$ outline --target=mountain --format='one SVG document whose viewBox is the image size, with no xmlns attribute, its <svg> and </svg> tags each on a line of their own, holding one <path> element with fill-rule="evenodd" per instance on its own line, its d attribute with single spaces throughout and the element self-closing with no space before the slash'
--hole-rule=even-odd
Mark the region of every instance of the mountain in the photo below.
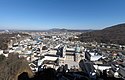
<svg viewBox="0 0 125 80">
<path fill-rule="evenodd" d="M 57 28 L 52 28 L 54 29 L 50 29 L 49 31 L 54 32 L 89 32 L 94 30 L 89 29 L 87 30 L 83 30 L 71 29 L 64 29 L 66 28 L 61 29 Z"/>
<path fill-rule="evenodd" d="M 67 29 L 65 29 L 53 28 L 54 29 L 50 29 L 49 31 L 56 32 L 67 32 Z"/>
<path fill-rule="evenodd" d="M 106 43 L 111 44 L 109 43 L 120 44 L 125 44 L 125 22 L 124 24 L 120 24 L 105 28 L 105 29 L 93 31 L 91 32 L 81 33 L 83 34 L 79 35 L 79 40 L 83 42 L 91 42 L 95 41 L 101 43 Z"/>
<path fill-rule="evenodd" d="M 69 29 L 61 28 L 63 29 L 57 28 L 51 28 L 53 29 L 40 30 L 0 30 L 0 32 L 8 33 L 9 32 L 13 33 L 24 32 L 89 32 L 94 30 L 91 29 L 84 29 L 86 30 L 82 29 L 84 30 L 76 29 Z"/>
</svg>

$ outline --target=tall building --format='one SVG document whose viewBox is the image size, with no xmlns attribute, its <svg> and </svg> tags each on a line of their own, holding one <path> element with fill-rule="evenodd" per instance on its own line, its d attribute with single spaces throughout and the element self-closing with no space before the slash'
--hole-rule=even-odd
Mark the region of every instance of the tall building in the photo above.
<svg viewBox="0 0 125 80">
<path fill-rule="evenodd" d="M 74 57 L 74 61 L 79 62 L 80 60 L 80 47 L 77 45 L 75 48 Z"/>
<path fill-rule="evenodd" d="M 57 55 L 59 55 L 61 57 L 65 58 L 66 52 L 66 46 L 60 46 L 57 50 Z"/>
</svg>

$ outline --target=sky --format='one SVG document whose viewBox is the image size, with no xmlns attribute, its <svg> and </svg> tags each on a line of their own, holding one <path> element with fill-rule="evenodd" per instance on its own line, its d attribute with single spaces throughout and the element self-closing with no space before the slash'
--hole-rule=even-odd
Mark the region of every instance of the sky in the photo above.
<svg viewBox="0 0 125 80">
<path fill-rule="evenodd" d="M 0 29 L 10 29 L 29 30 L 43 30 L 55 28 L 77 29 L 102 29 L 106 27 L 109 27 L 113 25 L 120 24 L 125 22 L 125 0 L 0 0 Z"/>
</svg>

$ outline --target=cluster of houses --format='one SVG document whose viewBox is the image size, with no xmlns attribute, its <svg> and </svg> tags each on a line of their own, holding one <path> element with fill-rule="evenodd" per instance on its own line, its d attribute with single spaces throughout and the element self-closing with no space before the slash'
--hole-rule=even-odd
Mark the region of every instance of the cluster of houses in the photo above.
<svg viewBox="0 0 125 80">
<path fill-rule="evenodd" d="M 19 55 L 19 57 L 25 57 L 29 63 L 29 65 L 33 72 L 38 72 L 48 68 L 52 68 L 58 71 L 65 67 L 65 71 L 68 72 L 79 72 L 81 71 L 86 73 L 91 79 L 95 79 L 105 77 L 112 77 L 125 79 L 125 56 L 124 54 L 120 52 L 110 51 L 103 51 L 97 48 L 87 48 L 82 45 L 83 43 L 76 41 L 77 42 L 72 42 L 68 40 L 68 36 L 72 37 L 70 36 L 73 34 L 68 33 L 64 33 L 58 34 L 60 33 L 54 33 L 50 35 L 50 33 L 46 34 L 37 36 L 35 35 L 32 36 L 32 38 L 27 38 L 22 40 L 15 43 L 12 43 L 7 50 L 0 50 L 0 54 L 2 54 L 8 57 L 8 54 L 14 53 L 18 53 Z M 114 47 L 114 45 L 109 46 L 105 44 L 89 43 L 92 46 L 97 47 L 101 47 L 112 48 L 112 46 Z M 121 48 L 123 51 L 125 46 L 119 46 L 120 50 Z M 115 45 L 117 48 L 118 46 L 119 45 Z M 17 35 L 20 37 L 22 36 Z"/>
<path fill-rule="evenodd" d="M 57 70 L 60 66 L 64 65 L 69 64 L 68 70 L 69 69 L 70 69 L 74 67 L 78 69 L 79 69 L 78 64 L 78 63 L 82 57 L 80 58 L 79 58 L 82 53 L 79 48 L 78 46 L 75 46 L 71 48 L 67 48 L 67 45 L 60 43 L 60 44 L 58 43 L 63 41 L 58 41 L 60 38 L 61 40 L 61 38 L 54 36 L 51 37 L 51 39 L 45 36 L 34 36 L 36 37 L 29 38 L 19 41 L 15 43 L 12 43 L 7 50 L 1 50 L 0 53 L 1 54 L 5 55 L 7 58 L 9 54 L 14 53 L 18 53 L 19 55 L 19 57 L 25 57 L 29 63 L 29 65 L 34 72 L 40 71 L 41 70 L 45 68 L 49 68 L 49 67 L 53 68 Z M 52 42 L 57 41 L 57 43 L 54 43 Z"/>
<path fill-rule="evenodd" d="M 92 42 L 94 43 L 89 43 L 90 45 L 94 47 L 98 47 L 103 48 L 112 49 L 125 50 L 125 45 L 114 44 L 110 44 L 102 43 Z"/>
<path fill-rule="evenodd" d="M 125 79 L 125 55 L 120 52 L 110 51 L 100 51 L 96 49 L 86 49 L 84 50 L 85 54 L 85 59 L 84 59 L 80 62 L 80 66 L 82 70 L 86 72 L 89 76 L 90 78 L 95 79 L 98 77 L 99 78 L 101 77 L 110 78 L 112 77 L 120 79 Z"/>
</svg>

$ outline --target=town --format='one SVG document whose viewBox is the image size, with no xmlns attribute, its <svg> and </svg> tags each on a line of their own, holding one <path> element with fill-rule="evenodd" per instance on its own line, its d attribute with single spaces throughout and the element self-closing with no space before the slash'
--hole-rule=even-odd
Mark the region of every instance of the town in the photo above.
<svg viewBox="0 0 125 80">
<path fill-rule="evenodd" d="M 64 72 L 68 73 L 72 72 L 75 73 L 71 75 L 73 76 L 72 78 L 68 76 L 64 75 L 61 76 L 63 77 L 59 77 L 59 80 L 72 80 L 83 77 L 87 77 L 89 79 L 94 80 L 99 79 L 97 80 L 111 78 L 121 79 L 125 79 L 125 54 L 124 56 L 125 45 L 111 44 L 109 45 L 105 43 L 89 42 L 81 42 L 77 40 L 73 41 L 69 40 L 71 37 L 75 39 L 79 38 L 78 37 L 77 35 L 81 34 L 81 32 L 62 32 L 58 31 L 56 32 L 23 32 L 26 34 L 30 35 L 30 37 L 24 37 L 26 38 L 20 40 L 16 39 L 15 41 L 11 40 L 10 39 L 10 43 L 8 45 L 8 49 L 4 50 L 0 50 L 0 54 L 5 56 L 7 58 L 9 54 L 18 54 L 18 57 L 21 58 L 23 57 L 24 58 L 28 61 L 28 64 L 30 68 L 34 74 L 40 72 L 45 70 L 43 69 L 47 69 L 51 68 L 57 71 L 62 73 Z M 23 37 L 19 34 L 17 34 L 16 38 L 20 38 Z M 82 75 L 77 73 L 78 72 L 85 72 Z M 6 33 L 9 34 L 11 33 Z"/>
</svg>

